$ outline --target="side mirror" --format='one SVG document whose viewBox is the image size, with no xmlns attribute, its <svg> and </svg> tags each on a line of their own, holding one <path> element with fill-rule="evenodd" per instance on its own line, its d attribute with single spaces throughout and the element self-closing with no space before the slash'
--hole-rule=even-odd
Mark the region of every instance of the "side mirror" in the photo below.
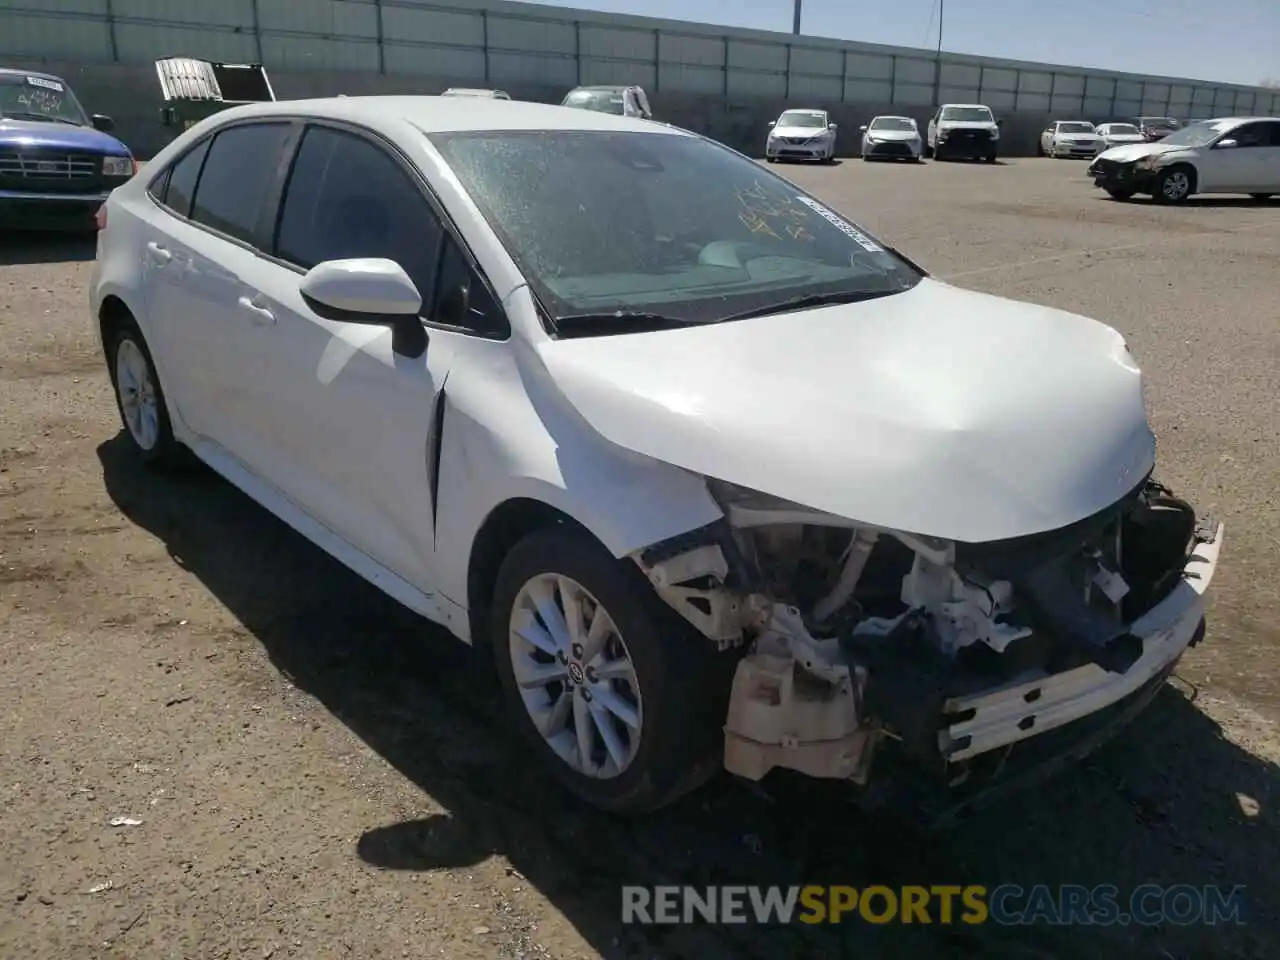
<svg viewBox="0 0 1280 960">
<path fill-rule="evenodd" d="M 860 126 L 859 131 L 865 133 L 868 129 L 868 125 L 865 125 L 865 124 Z"/>
<path fill-rule="evenodd" d="M 422 306 L 422 298 L 414 283 L 397 262 L 381 258 L 355 258 L 321 262 L 309 270 L 300 282 L 299 290 L 308 307 L 323 318 L 340 322 L 391 326 L 393 334 L 392 347 L 395 352 L 410 358 L 420 357 L 426 350 L 427 333 L 419 317 Z"/>
<path fill-rule="evenodd" d="M 776 121 L 769 121 L 767 125 L 770 129 L 774 128 L 776 125 Z"/>
<path fill-rule="evenodd" d="M 1003 123 L 1003 119 L 996 119 L 995 123 L 997 127 L 1002 127 Z"/>
<path fill-rule="evenodd" d="M 828 125 L 828 129 L 834 132 L 837 130 L 837 124 L 831 121 Z"/>
<path fill-rule="evenodd" d="M 95 114 L 90 117 L 93 128 L 103 132 L 109 132 L 113 131 L 115 127 L 113 119 L 108 116 L 100 114 Z"/>
<path fill-rule="evenodd" d="M 1237 148 L 1239 145 L 1238 140 L 1231 138 L 1221 140 L 1216 144 L 1216 148 L 1225 149 L 1230 149 Z"/>
</svg>

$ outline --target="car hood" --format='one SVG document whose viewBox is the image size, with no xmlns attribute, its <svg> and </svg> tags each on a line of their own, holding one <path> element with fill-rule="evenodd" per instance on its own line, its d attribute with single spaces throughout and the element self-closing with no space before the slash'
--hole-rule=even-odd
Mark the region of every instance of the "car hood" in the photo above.
<svg viewBox="0 0 1280 960">
<path fill-rule="evenodd" d="M 70 150 L 87 150 L 107 155 L 129 155 L 130 151 L 122 142 L 110 135 L 90 127 L 80 127 L 52 122 L 42 122 L 0 118 L 0 144 L 9 145 L 20 144 Z"/>
<path fill-rule="evenodd" d="M 821 136 L 831 131 L 825 128 L 801 127 L 784 127 L 776 126 L 770 131 L 773 135 L 785 137 L 803 137 L 807 138 Z"/>
<path fill-rule="evenodd" d="M 1158 142 L 1134 142 L 1112 147 L 1103 152 L 1099 157 L 1124 163 L 1132 162 L 1147 156 L 1157 155 L 1183 149 L 1175 145 L 1172 146 Z"/>
<path fill-rule="evenodd" d="M 920 139 L 919 131 L 888 130 L 867 130 L 865 135 L 879 140 L 894 141 L 900 140 L 904 141 Z"/>
<path fill-rule="evenodd" d="M 1141 377 L 1119 333 L 1100 323 L 1065 312 L 963 290 L 927 279 L 908 292 L 861 303 L 669 331 L 549 341 L 539 348 L 549 374 L 565 398 L 603 437 L 633 452 L 802 505 L 879 527 L 967 542 L 986 542 L 1056 529 L 1103 510 L 1136 486 L 1154 465 L 1154 440 L 1144 412 Z"/>
</svg>

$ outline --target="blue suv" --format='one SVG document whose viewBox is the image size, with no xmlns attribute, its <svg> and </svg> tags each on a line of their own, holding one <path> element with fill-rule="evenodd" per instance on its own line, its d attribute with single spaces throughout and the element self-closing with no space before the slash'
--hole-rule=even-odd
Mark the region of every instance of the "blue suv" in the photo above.
<svg viewBox="0 0 1280 960">
<path fill-rule="evenodd" d="M 93 230 L 96 212 L 111 190 L 129 180 L 137 166 L 128 147 L 109 133 L 115 127 L 110 117 L 86 114 L 67 82 L 56 76 L 29 71 L 0 69 L 0 228 Z"/>
</svg>

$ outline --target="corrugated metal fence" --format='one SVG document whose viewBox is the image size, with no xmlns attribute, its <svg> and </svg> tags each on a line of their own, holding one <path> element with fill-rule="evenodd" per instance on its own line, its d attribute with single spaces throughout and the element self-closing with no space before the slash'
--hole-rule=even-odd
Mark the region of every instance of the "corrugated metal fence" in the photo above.
<svg viewBox="0 0 1280 960">
<path fill-rule="evenodd" d="M 567 88 L 582 83 L 639 83 L 653 92 L 702 94 L 727 100 L 757 98 L 810 100 L 819 103 L 877 103 L 919 108 L 939 102 L 984 102 L 997 111 L 1098 119 L 1151 114 L 1181 117 L 1280 113 L 1280 90 L 945 54 L 939 64 L 932 52 L 488 0 L 45 0 L 0 0 L 0 56 L 141 64 L 166 55 L 185 55 L 229 62 L 264 62 L 269 69 L 348 71 L 432 76 L 460 85 L 532 85 Z"/>
</svg>

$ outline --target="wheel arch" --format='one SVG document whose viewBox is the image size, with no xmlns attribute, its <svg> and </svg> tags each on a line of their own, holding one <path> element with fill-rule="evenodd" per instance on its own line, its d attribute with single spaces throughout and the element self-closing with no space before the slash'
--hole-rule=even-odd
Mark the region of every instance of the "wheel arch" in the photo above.
<svg viewBox="0 0 1280 960">
<path fill-rule="evenodd" d="M 502 502 L 489 512 L 473 538 L 466 571 L 467 613 L 471 643 L 477 647 L 488 646 L 491 640 L 489 636 L 489 609 L 492 603 L 499 569 L 512 548 L 523 539 L 538 530 L 555 526 L 564 526 L 582 533 L 599 542 L 603 542 L 587 526 L 563 510 L 545 501 L 526 496 L 515 496 Z"/>
<path fill-rule="evenodd" d="M 137 325 L 136 317 L 123 298 L 111 292 L 103 298 L 97 312 L 98 330 L 101 347 L 105 356 L 111 338 L 126 325 Z"/>
<path fill-rule="evenodd" d="M 1160 171 L 1162 175 L 1167 172 L 1181 169 L 1186 171 L 1189 175 L 1190 183 L 1187 196 L 1191 196 L 1197 192 L 1199 188 L 1199 173 L 1197 168 L 1193 162 L 1189 159 L 1181 159 L 1171 163 Z"/>
</svg>

